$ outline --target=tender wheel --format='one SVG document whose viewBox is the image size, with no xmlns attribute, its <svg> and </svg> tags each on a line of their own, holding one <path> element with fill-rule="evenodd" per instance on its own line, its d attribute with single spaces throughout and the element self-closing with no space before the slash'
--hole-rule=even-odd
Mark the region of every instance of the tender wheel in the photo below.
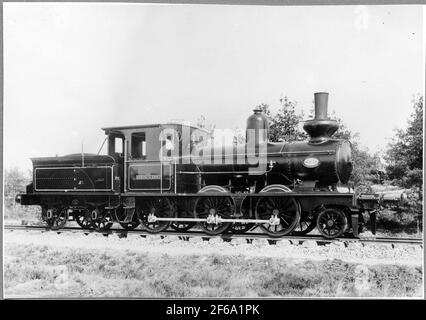
<svg viewBox="0 0 426 320">
<path fill-rule="evenodd" d="M 127 223 L 123 222 L 126 218 L 127 213 L 125 209 L 122 207 L 118 207 L 116 210 L 115 215 L 116 213 L 116 219 L 122 228 L 123 228 L 128 231 L 133 230 L 138 227 L 140 223 L 136 212 L 133 214 L 132 219 L 131 221 Z"/>
<path fill-rule="evenodd" d="M 43 208 L 42 211 L 42 217 L 45 222 L 46 222 L 50 229 L 54 230 L 58 230 L 64 227 L 67 221 L 69 216 L 67 208 L 63 207 L 53 207 L 49 208 Z"/>
<path fill-rule="evenodd" d="M 163 231 L 169 227 L 171 223 L 170 221 L 163 221 L 149 222 L 149 215 L 153 215 L 159 218 L 171 218 L 174 216 L 173 207 L 169 199 L 165 197 L 159 197 L 157 198 L 151 198 L 145 199 L 141 205 L 137 206 L 136 213 L 137 211 L 137 216 L 143 228 L 148 232 L 153 233 L 157 233 Z"/>
<path fill-rule="evenodd" d="M 297 201 L 292 197 L 261 197 L 257 202 L 255 211 L 256 219 L 268 220 L 272 218 L 279 218 L 279 224 L 273 225 L 268 223 L 259 225 L 264 232 L 273 237 L 278 237 L 286 235 L 292 232 L 299 222 L 300 218 L 300 207 Z"/>
<path fill-rule="evenodd" d="M 112 227 L 113 223 L 113 218 L 111 212 L 103 209 L 93 209 L 91 212 L 91 222 L 96 231 L 103 231 L 108 230 Z"/>
<path fill-rule="evenodd" d="M 303 215 L 302 216 L 299 223 L 296 227 L 292 233 L 292 235 L 305 235 L 312 231 L 316 226 L 316 221 L 315 216 L 311 213 L 306 213 L 306 215 L 301 214 Z"/>
<path fill-rule="evenodd" d="M 225 219 L 230 218 L 234 211 L 234 206 L 231 198 L 225 197 L 210 196 L 208 197 L 201 197 L 197 198 L 194 208 L 194 216 L 197 218 L 205 218 L 217 216 Z M 199 225 L 202 230 L 206 233 L 210 235 L 216 235 L 225 232 L 231 225 L 231 223 L 213 223 L 201 222 Z"/>
<path fill-rule="evenodd" d="M 318 215 L 317 222 L 317 227 L 320 233 L 326 238 L 330 239 L 338 237 L 342 235 L 346 231 L 347 225 L 347 219 L 345 215 L 341 210 L 333 208 L 329 208 L 324 210 Z"/>
<path fill-rule="evenodd" d="M 84 229 L 88 229 L 92 228 L 92 225 L 88 215 L 89 215 L 89 211 L 81 211 L 79 212 L 74 214 L 74 218 L 77 223 L 80 227 Z"/>
</svg>

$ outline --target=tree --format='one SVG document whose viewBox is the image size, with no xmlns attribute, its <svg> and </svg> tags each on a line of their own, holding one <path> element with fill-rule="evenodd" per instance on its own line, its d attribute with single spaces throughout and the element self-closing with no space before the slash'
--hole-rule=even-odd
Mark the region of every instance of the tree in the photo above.
<svg viewBox="0 0 426 320">
<path fill-rule="evenodd" d="M 408 121 L 408 126 L 406 130 L 401 129 L 397 129 L 395 136 L 389 145 L 385 157 L 388 163 L 386 171 L 390 179 L 400 186 L 408 188 L 416 188 L 421 197 L 423 178 L 422 179 L 423 172 L 423 95 L 412 100 L 414 110 Z"/>
<path fill-rule="evenodd" d="M 373 184 L 381 183 L 381 178 L 380 174 L 382 165 L 381 159 L 378 153 L 372 155 L 364 148 L 360 148 L 358 143 L 352 144 L 352 149 L 353 169 L 350 181 L 356 187 L 361 185 L 365 185 L 369 186 Z"/>
<path fill-rule="evenodd" d="M 23 191 L 25 188 L 25 186 L 28 182 L 28 177 L 26 177 L 24 173 L 16 167 L 12 167 L 14 168 L 7 169 L 5 170 L 4 183 L 4 193 L 5 197 L 14 197 L 19 191 Z"/>
<path fill-rule="evenodd" d="M 355 187 L 362 185 L 366 185 L 368 186 L 380 182 L 378 175 L 383 165 L 380 156 L 378 152 L 372 155 L 367 149 L 362 147 L 359 142 L 359 133 L 353 133 L 341 119 L 333 112 L 330 118 L 334 118 L 339 123 L 339 129 L 334 133 L 332 137 L 338 139 L 342 139 L 350 141 L 352 146 L 352 154 L 353 168 L 350 181 Z"/>
<path fill-rule="evenodd" d="M 271 142 L 290 141 L 299 141 L 304 140 L 308 137 L 305 132 L 299 128 L 299 124 L 303 119 L 303 113 L 297 114 L 295 108 L 297 103 L 291 100 L 286 96 L 279 101 L 281 105 L 277 113 L 273 115 L 270 110 L 269 105 L 262 103 L 258 107 L 262 108 L 263 112 L 267 117 L 269 121 L 269 139 Z"/>
<path fill-rule="evenodd" d="M 395 136 L 389 145 L 385 157 L 387 162 L 386 171 L 393 183 L 402 187 L 410 189 L 408 193 L 408 202 L 406 205 L 406 209 L 412 217 L 417 217 L 417 227 L 419 231 L 422 225 L 423 207 L 422 198 L 423 200 L 423 189 L 422 191 L 423 180 L 423 95 L 412 100 L 414 110 L 408 121 L 408 125 L 406 130 L 401 129 L 397 129 Z"/>
</svg>

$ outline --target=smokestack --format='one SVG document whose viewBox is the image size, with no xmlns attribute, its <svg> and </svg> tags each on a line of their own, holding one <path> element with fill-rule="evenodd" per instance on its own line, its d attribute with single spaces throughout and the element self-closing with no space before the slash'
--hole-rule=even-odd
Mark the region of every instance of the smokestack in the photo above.
<svg viewBox="0 0 426 320">
<path fill-rule="evenodd" d="M 318 93 L 314 93 L 315 109 L 315 119 L 318 120 L 328 119 L 327 109 L 328 107 L 328 95 L 330 95 L 326 92 L 316 92 Z"/>
<path fill-rule="evenodd" d="M 332 120 L 328 118 L 327 110 L 328 102 L 328 93 L 324 92 L 319 92 L 314 94 L 315 108 L 315 116 L 313 120 L 306 120 L 303 127 L 305 131 L 309 134 L 311 143 L 321 143 L 326 141 L 330 139 L 333 134 L 338 130 L 338 123 L 336 120 Z"/>
</svg>

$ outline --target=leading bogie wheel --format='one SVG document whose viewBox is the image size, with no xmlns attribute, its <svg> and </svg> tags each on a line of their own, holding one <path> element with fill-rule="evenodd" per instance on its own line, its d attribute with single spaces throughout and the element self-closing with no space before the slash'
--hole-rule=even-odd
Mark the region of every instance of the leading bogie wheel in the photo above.
<svg viewBox="0 0 426 320">
<path fill-rule="evenodd" d="M 336 208 L 328 208 L 319 213 L 317 220 L 317 229 L 325 238 L 330 239 L 336 238 L 344 234 L 346 230 L 348 225 L 346 216 L 343 211 Z"/>
<path fill-rule="evenodd" d="M 169 227 L 172 221 L 154 221 L 150 220 L 150 216 L 160 218 L 170 218 L 174 217 L 174 213 L 173 206 L 171 202 L 168 198 L 164 197 L 145 198 L 140 204 L 137 204 L 136 209 L 137 216 L 142 227 L 146 231 L 150 233 L 157 233 L 163 231 Z"/>
</svg>

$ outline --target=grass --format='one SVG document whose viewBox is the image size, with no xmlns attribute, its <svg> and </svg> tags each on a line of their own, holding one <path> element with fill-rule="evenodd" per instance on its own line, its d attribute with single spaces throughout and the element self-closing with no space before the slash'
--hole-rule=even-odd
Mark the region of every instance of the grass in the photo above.
<svg viewBox="0 0 426 320">
<path fill-rule="evenodd" d="M 36 223 L 41 223 L 41 208 L 38 206 L 22 206 L 11 202 L 9 198 L 8 201 L 5 199 L 4 210 L 4 220 L 20 220 L 21 224 Z"/>
<path fill-rule="evenodd" d="M 146 254 L 133 252 L 60 249 L 54 249 L 46 246 L 9 244 L 5 248 L 4 284 L 6 296 L 69 297 L 156 297 L 160 298 L 185 297 L 257 297 L 322 296 L 341 297 L 358 296 L 409 297 L 422 295 L 422 267 L 383 265 L 374 265 L 370 266 L 343 262 L 339 260 L 317 261 L 301 261 L 273 258 L 247 258 L 243 256 L 227 256 L 215 255 L 171 256 L 164 254 Z"/>
</svg>

